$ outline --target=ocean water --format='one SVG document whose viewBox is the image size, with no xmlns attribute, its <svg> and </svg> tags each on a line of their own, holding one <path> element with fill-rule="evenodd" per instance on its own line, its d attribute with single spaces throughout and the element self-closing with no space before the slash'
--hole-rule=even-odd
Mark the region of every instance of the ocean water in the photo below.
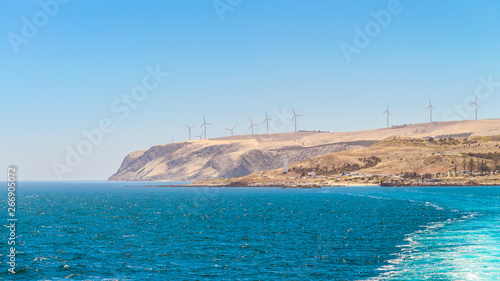
<svg viewBox="0 0 500 281">
<path fill-rule="evenodd" d="M 19 182 L 18 187 L 17 274 L 7 274 L 8 230 L 4 228 L 0 242 L 0 279 L 33 280 L 325 280 L 500 280 L 500 187 L 422 187 L 418 188 L 336 187 L 317 189 L 151 187 L 152 183 L 77 182 L 67 183 Z M 1 204 L 6 207 L 7 195 L 2 193 Z"/>
</svg>

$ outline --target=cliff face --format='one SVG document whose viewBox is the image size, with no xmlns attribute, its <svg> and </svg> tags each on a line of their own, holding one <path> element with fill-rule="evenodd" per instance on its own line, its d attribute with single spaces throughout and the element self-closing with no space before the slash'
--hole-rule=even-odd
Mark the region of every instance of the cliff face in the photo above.
<svg viewBox="0 0 500 281">
<path fill-rule="evenodd" d="M 399 126 L 390 128 L 355 132 L 332 133 L 302 132 L 266 135 L 244 136 L 237 136 L 206 140 L 199 140 L 154 146 L 149 149 L 133 152 L 126 156 L 120 168 L 109 180 L 124 181 L 196 180 L 201 179 L 226 178 L 244 176 L 256 172 L 282 168 L 284 156 L 288 157 L 290 164 L 330 153 L 366 147 L 391 136 L 416 137 L 444 137 L 500 135 L 500 120 L 481 120 L 479 121 L 461 121 L 428 123 Z"/>
<path fill-rule="evenodd" d="M 111 176 L 109 180 L 125 181 L 164 180 L 186 180 L 239 177 L 247 175 L 257 171 L 276 169 L 282 167 L 284 157 L 288 157 L 290 163 L 304 160 L 319 155 L 350 149 L 360 148 L 374 143 L 374 141 L 360 141 L 319 145 L 306 147 L 299 145 L 261 147 L 259 141 L 245 140 L 226 141 L 216 140 L 201 140 L 154 146 L 148 150 L 131 153 L 126 157 L 117 173 Z"/>
</svg>

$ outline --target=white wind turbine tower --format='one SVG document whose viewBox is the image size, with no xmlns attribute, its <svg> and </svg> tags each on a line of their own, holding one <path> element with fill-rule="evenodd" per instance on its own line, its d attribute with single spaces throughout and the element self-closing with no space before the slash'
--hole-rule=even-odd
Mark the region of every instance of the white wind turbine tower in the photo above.
<svg viewBox="0 0 500 281">
<path fill-rule="evenodd" d="M 268 118 L 267 112 L 265 113 L 266 117 L 266 118 L 263 122 L 263 123 L 267 123 L 267 135 L 269 135 L 269 121 L 272 121 L 272 119 Z"/>
<path fill-rule="evenodd" d="M 187 124 L 183 124 L 188 128 L 189 132 L 189 140 L 191 140 L 191 128 L 195 126 L 194 125 L 190 126 L 187 125 Z"/>
<path fill-rule="evenodd" d="M 387 114 L 387 128 L 389 128 L 389 116 L 391 115 L 389 111 L 388 104 L 386 109 L 387 110 L 382 113 L 383 114 Z"/>
<path fill-rule="evenodd" d="M 477 99 L 478 99 L 478 98 L 477 95 L 475 101 L 470 103 L 470 105 L 475 105 L 475 120 L 477 120 L 477 110 L 479 107 Z"/>
<path fill-rule="evenodd" d="M 250 129 L 252 130 L 252 135 L 254 135 L 254 131 L 253 130 L 254 126 L 258 126 L 258 124 L 254 124 L 251 119 L 250 117 L 249 119 L 251 124 L 249 128 Z"/>
<path fill-rule="evenodd" d="M 431 99 L 429 99 L 429 105 L 426 109 L 426 110 L 429 109 L 430 111 L 430 123 L 432 123 L 432 109 L 434 109 L 436 108 L 432 106 Z"/>
<path fill-rule="evenodd" d="M 200 126 L 201 127 L 199 128 L 204 127 L 204 135 L 205 139 L 207 139 L 206 130 L 206 126 L 209 125 L 213 125 L 211 124 L 206 122 L 206 120 L 204 116 L 203 117 L 204 123 Z"/>
<path fill-rule="evenodd" d="M 303 115 L 300 115 L 296 114 L 293 108 L 292 109 L 292 110 L 294 114 L 294 115 L 291 120 L 293 121 L 295 118 L 295 132 L 297 132 L 297 117 L 301 116 Z"/>
<path fill-rule="evenodd" d="M 231 136 L 235 135 L 234 134 L 234 132 L 233 132 L 236 126 L 236 124 L 232 129 L 226 128 L 226 130 L 231 131 Z"/>
</svg>

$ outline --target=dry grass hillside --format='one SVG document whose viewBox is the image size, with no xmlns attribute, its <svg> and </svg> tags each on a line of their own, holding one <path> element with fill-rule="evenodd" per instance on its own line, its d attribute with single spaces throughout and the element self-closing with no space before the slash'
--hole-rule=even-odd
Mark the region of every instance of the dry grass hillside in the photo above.
<svg viewBox="0 0 500 281">
<path fill-rule="evenodd" d="M 474 164 L 473 170 L 478 172 L 481 162 L 490 169 L 495 170 L 500 163 L 500 136 L 490 136 L 488 137 L 456 138 L 428 138 L 430 139 L 392 137 L 368 147 L 319 156 L 293 164 L 290 169 L 298 172 L 304 171 L 314 171 L 318 174 L 333 174 L 347 172 L 356 172 L 368 174 L 398 174 L 402 172 L 427 173 L 441 173 L 455 170 L 455 165 L 458 171 L 469 171 L 470 161 L 472 160 Z"/>
<path fill-rule="evenodd" d="M 459 153 L 465 153 L 487 151 L 486 147 L 494 146 L 496 141 L 481 142 L 479 147 L 469 142 L 473 139 L 479 141 L 478 137 L 500 135 L 500 120 L 490 120 L 441 122 L 405 125 L 381 129 L 352 132 L 331 133 L 317 132 L 303 132 L 262 135 L 249 135 L 190 141 L 154 146 L 149 149 L 133 152 L 127 155 L 117 172 L 109 180 L 190 180 L 240 177 L 259 171 L 268 171 L 282 167 L 284 156 L 288 157 L 292 167 L 300 172 L 313 169 L 319 173 L 334 173 L 360 167 L 355 170 L 365 173 L 394 173 L 402 171 L 424 172 L 429 171 L 448 171 L 452 162 L 461 160 Z M 429 137 L 437 139 L 452 138 L 455 142 L 426 142 L 423 138 Z"/>
<path fill-rule="evenodd" d="M 458 177 L 460 181 L 467 181 L 477 175 L 486 175 L 474 181 L 485 183 L 499 183 L 500 177 L 494 172 L 500 169 L 500 135 L 492 136 L 461 138 L 420 138 L 392 137 L 388 138 L 368 147 L 322 155 L 292 164 L 289 168 L 289 172 L 284 174 L 282 168 L 269 171 L 257 172 L 247 176 L 230 180 L 205 181 L 201 184 L 228 185 L 235 184 L 252 185 L 294 185 L 301 184 L 308 185 L 312 184 L 327 185 L 347 185 L 349 180 L 354 184 L 377 184 L 382 178 L 391 179 L 393 175 L 407 174 L 419 180 L 422 174 L 453 173 L 456 167 Z M 316 177 L 308 177 L 308 172 L 315 172 Z M 351 176 L 339 176 L 348 172 Z M 474 175 L 467 175 L 471 171 Z"/>
</svg>

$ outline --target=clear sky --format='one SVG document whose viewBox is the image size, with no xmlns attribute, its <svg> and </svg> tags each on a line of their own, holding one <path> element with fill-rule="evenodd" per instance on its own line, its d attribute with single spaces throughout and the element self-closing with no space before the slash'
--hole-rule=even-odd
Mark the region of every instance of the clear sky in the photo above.
<svg viewBox="0 0 500 281">
<path fill-rule="evenodd" d="M 272 132 L 293 132 L 293 123 L 289 121 L 292 107 L 300 114 L 298 129 L 337 132 L 385 127 L 384 111 L 388 103 L 391 114 L 391 125 L 428 122 L 429 114 L 425 109 L 432 97 L 435 121 L 473 119 L 473 109 L 469 104 L 479 92 L 479 119 L 500 117 L 500 1 L 488 1 L 355 1 L 349 0 L 327 1 L 240 0 L 172 1 L 69 1 L 43 0 L 39 1 L 0 1 L 0 86 L 2 109 L 0 113 L 0 167 L 18 164 L 20 180 L 54 180 L 58 178 L 53 166 L 57 166 L 64 180 L 104 180 L 118 169 L 125 155 L 133 151 L 188 138 L 188 131 L 184 124 L 194 124 L 192 136 L 200 135 L 203 116 L 213 125 L 208 127 L 208 137 L 226 136 L 229 128 L 236 125 L 235 134 L 250 134 L 248 117 L 260 124 L 256 132 L 262 133 L 265 111 L 273 119 Z M 66 157 L 79 148 L 85 155 L 79 159 Z M 94 136 L 88 141 L 84 129 Z M 103 136 L 91 133 L 99 129 Z"/>
</svg>

